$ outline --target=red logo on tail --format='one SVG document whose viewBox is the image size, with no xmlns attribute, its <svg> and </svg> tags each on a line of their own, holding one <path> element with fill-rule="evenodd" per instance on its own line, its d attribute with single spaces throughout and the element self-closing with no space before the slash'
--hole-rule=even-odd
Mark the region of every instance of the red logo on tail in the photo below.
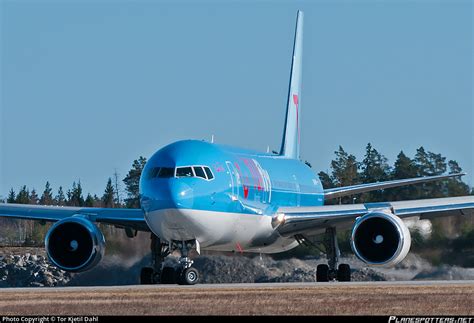
<svg viewBox="0 0 474 323">
<path fill-rule="evenodd" d="M 298 106 L 299 103 L 298 98 L 298 94 L 293 94 L 293 101 L 295 105 L 296 109 L 296 123 L 298 134 L 298 144 L 300 141 L 300 132 L 299 125 Z"/>
<path fill-rule="evenodd" d="M 297 108 L 298 106 L 298 95 L 297 94 L 293 94 L 293 101 L 296 106 Z"/>
</svg>

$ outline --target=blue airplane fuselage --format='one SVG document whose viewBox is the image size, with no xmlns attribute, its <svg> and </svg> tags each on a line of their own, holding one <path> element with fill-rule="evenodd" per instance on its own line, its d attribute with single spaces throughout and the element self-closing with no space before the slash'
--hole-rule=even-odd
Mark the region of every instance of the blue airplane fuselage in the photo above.
<svg viewBox="0 0 474 323">
<path fill-rule="evenodd" d="M 278 240 L 269 226 L 269 221 L 279 207 L 286 206 L 318 206 L 324 203 L 323 187 L 316 174 L 305 164 L 297 160 L 277 155 L 252 151 L 196 140 L 185 140 L 170 144 L 157 151 L 149 160 L 144 167 L 140 181 L 141 204 L 148 224 L 154 233 L 165 240 L 177 240 L 200 239 L 204 247 L 221 246 L 218 250 L 234 250 L 237 242 L 237 249 L 255 249 L 259 243 L 266 247 Z M 240 245 L 239 240 L 245 241 L 242 233 L 236 232 L 241 221 L 255 221 L 256 231 L 246 247 Z M 200 232 L 204 234 L 204 226 L 214 226 L 225 232 L 224 226 L 236 226 L 233 231 L 231 227 L 228 232 L 231 237 L 211 237 L 212 233 L 199 237 Z M 205 168 L 212 173 L 203 176 Z M 159 170 L 163 168 L 163 173 L 160 177 Z"/>
</svg>

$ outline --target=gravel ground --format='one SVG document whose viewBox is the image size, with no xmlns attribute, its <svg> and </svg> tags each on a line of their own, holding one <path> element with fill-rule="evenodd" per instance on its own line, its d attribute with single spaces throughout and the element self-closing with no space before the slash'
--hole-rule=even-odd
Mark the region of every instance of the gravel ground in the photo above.
<svg viewBox="0 0 474 323">
<path fill-rule="evenodd" d="M 74 274 L 67 273 L 56 268 L 49 263 L 43 249 L 27 248 L 0 248 L 0 287 L 31 287 L 54 286 L 92 286 L 133 285 L 139 283 L 138 279 L 141 268 L 149 265 L 150 260 L 149 256 L 139 257 L 125 257 L 117 255 L 107 255 L 98 266 L 86 272 Z M 239 255 L 227 256 L 226 255 L 205 255 L 195 258 L 194 266 L 201 272 L 201 283 L 252 283 L 275 282 L 314 282 L 316 277 L 316 265 L 326 262 L 324 258 L 290 259 L 276 260 L 266 255 L 259 255 L 249 256 Z M 393 268 L 368 267 L 354 257 L 346 257 L 341 259 L 341 263 L 351 264 L 353 281 L 373 281 L 442 280 L 474 280 L 474 268 L 464 268 L 449 266 L 433 267 L 428 262 L 414 254 L 409 254 L 405 260 Z M 166 265 L 176 265 L 177 258 L 169 257 Z"/>
</svg>

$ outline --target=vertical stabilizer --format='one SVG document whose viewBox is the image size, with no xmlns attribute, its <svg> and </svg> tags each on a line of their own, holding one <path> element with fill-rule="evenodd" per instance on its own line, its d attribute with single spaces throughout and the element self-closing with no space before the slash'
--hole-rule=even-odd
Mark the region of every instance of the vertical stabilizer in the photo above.
<svg viewBox="0 0 474 323">
<path fill-rule="evenodd" d="M 303 12 L 298 10 L 297 17 L 293 53 L 290 77 L 289 89 L 287 101 L 287 110 L 283 137 L 280 155 L 290 158 L 299 159 L 300 137 L 300 103 L 302 67 L 303 25 Z"/>
</svg>

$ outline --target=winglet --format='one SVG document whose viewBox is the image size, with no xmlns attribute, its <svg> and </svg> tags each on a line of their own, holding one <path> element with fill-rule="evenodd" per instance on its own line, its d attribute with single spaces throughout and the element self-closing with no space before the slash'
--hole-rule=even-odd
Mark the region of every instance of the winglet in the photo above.
<svg viewBox="0 0 474 323">
<path fill-rule="evenodd" d="M 299 159 L 300 137 L 300 113 L 302 64 L 303 36 L 303 12 L 298 10 L 295 33 L 292 62 L 290 76 L 290 80 L 287 101 L 287 110 L 284 131 L 281 148 L 280 155 L 290 158 Z"/>
</svg>

